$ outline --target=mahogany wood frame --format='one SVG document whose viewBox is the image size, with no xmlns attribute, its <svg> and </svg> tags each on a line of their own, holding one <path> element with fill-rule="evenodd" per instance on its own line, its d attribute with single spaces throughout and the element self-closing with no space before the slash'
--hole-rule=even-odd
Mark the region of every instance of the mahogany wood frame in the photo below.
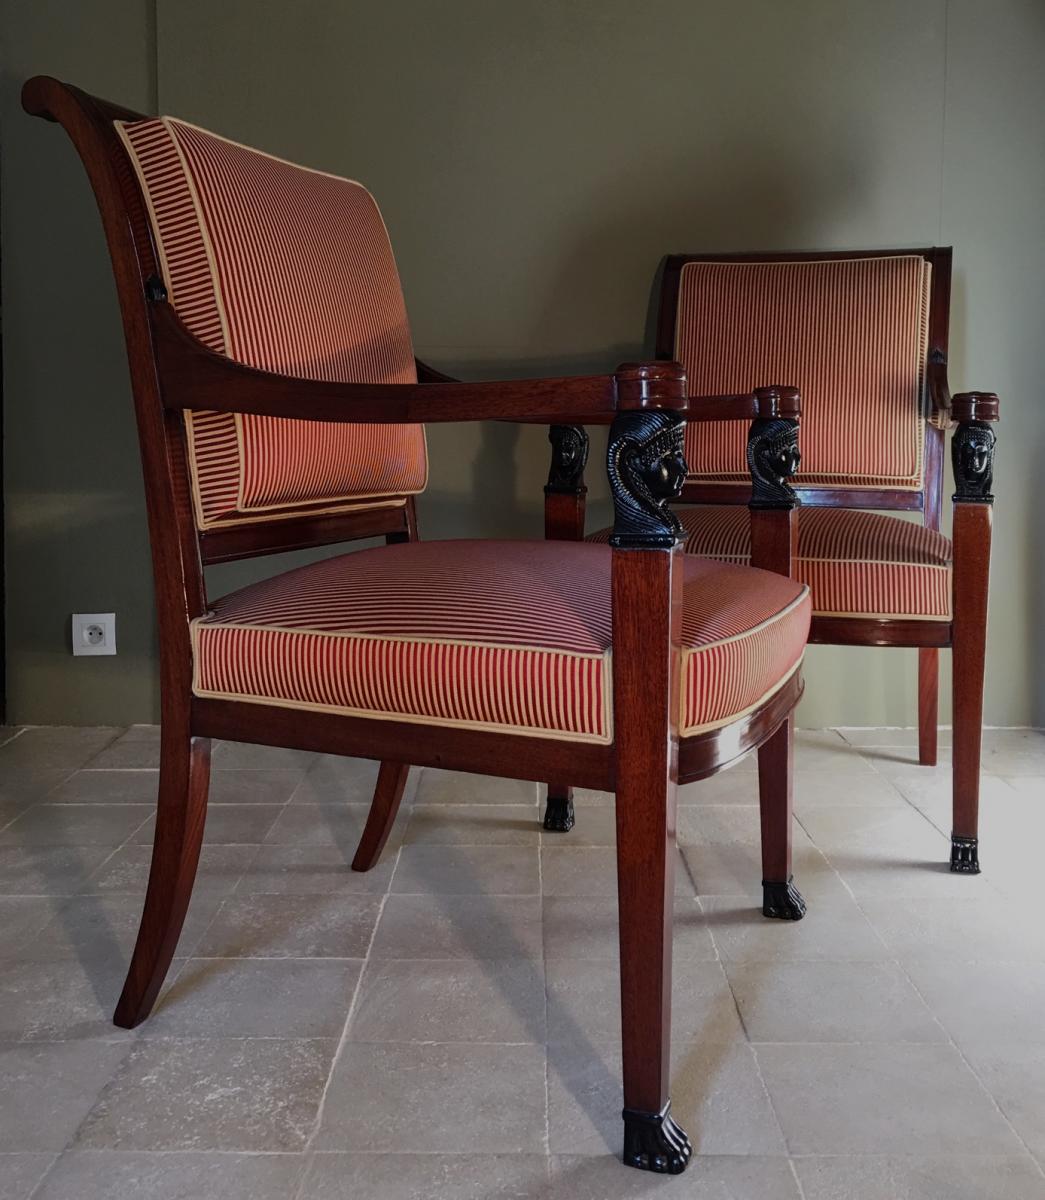
<svg viewBox="0 0 1045 1200">
<path fill-rule="evenodd" d="M 976 488 L 963 487 L 957 462 L 953 528 L 954 558 L 952 576 L 953 602 L 952 621 L 814 616 L 809 640 L 816 644 L 915 647 L 919 650 L 919 762 L 930 766 L 937 762 L 938 654 L 942 646 L 954 651 L 953 692 L 954 723 L 952 871 L 978 872 L 978 806 L 983 684 L 991 535 L 991 496 L 978 495 Z M 924 373 L 927 406 L 922 487 L 916 491 L 854 488 L 795 486 L 803 504 L 829 507 L 917 511 L 928 528 L 940 530 L 943 504 L 945 429 L 966 429 L 999 419 L 999 400 L 993 392 L 971 392 L 950 396 L 947 374 L 952 249 L 945 246 L 916 249 L 671 255 L 665 259 L 656 329 L 655 358 L 674 358 L 679 293 L 683 266 L 693 262 L 746 262 L 815 261 L 918 255 L 932 266 L 926 358 Z M 745 503 L 751 491 L 744 485 L 690 483 L 682 490 L 682 502 L 710 504 Z"/>
<path fill-rule="evenodd" d="M 679 739 L 677 702 L 669 699 L 679 660 L 681 549 L 671 539 L 644 539 L 625 530 L 611 551 L 617 729 L 627 731 L 608 747 L 533 736 L 400 723 L 193 696 L 189 620 L 207 611 L 205 564 L 383 534 L 389 542 L 417 539 L 413 498 L 390 498 L 393 507 L 259 522 L 246 527 L 202 532 L 195 528 L 182 411 L 193 408 L 341 422 L 504 420 L 520 422 L 612 422 L 616 430 L 661 413 L 681 438 L 688 404 L 684 370 L 676 363 L 625 364 L 610 376 L 461 384 L 419 363 L 417 385 L 335 384 L 301 380 L 252 369 L 209 351 L 192 337 L 166 301 L 144 202 L 112 122 L 142 116 L 48 77 L 35 77 L 23 87 L 23 105 L 28 113 L 62 124 L 79 154 L 94 190 L 112 261 L 125 336 L 141 451 L 160 633 L 162 729 L 156 833 L 143 918 L 114 1021 L 131 1028 L 149 1016 L 172 958 L 193 888 L 206 814 L 212 738 L 374 758 L 382 762 L 374 802 L 352 866 L 365 871 L 377 860 L 396 814 L 411 763 L 531 779 L 562 778 L 617 792 L 626 1158 L 633 1165 L 667 1173 L 684 1170 L 691 1148 L 669 1114 L 671 923 L 675 782 L 707 776 L 755 745 L 778 744 L 802 691 L 798 673 L 758 709 L 720 730 Z M 775 394 L 718 398 L 706 405 L 712 419 L 777 414 L 789 398 Z"/>
</svg>

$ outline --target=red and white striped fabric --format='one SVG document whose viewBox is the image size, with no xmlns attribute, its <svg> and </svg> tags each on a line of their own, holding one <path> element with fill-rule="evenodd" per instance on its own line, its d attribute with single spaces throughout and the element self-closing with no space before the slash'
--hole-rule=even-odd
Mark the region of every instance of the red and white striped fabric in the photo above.
<svg viewBox="0 0 1045 1200">
<path fill-rule="evenodd" d="M 727 394 L 775 384 L 799 387 L 803 403 L 799 484 L 914 490 L 921 488 L 926 411 L 923 385 L 927 343 L 930 266 L 920 255 L 871 258 L 761 263 L 689 262 L 682 267 L 676 325 L 676 357 L 685 365 L 691 395 Z M 692 479 L 707 483 L 749 481 L 745 456 L 746 430 L 741 423 L 691 422 L 686 429 L 686 452 Z"/>
<path fill-rule="evenodd" d="M 251 366 L 305 379 L 347 382 L 400 383 L 417 381 L 411 341 L 399 280 L 385 226 L 372 196 L 358 183 L 290 164 L 171 118 L 116 123 L 144 193 L 168 295 L 183 322 L 211 349 Z M 196 411 L 186 416 L 197 522 L 201 529 L 392 503 L 425 487 L 427 463 L 423 428 L 404 425 L 344 425 Z"/>
<path fill-rule="evenodd" d="M 808 507 L 798 509 L 798 555 L 795 565 L 795 578 L 810 588 L 814 615 L 880 617 L 888 616 L 935 620 L 951 620 L 951 542 L 941 533 L 896 517 L 859 510 Z M 750 515 L 746 506 L 711 505 L 676 509 L 686 531 L 685 552 L 720 561 L 745 564 L 750 560 Z M 603 530 L 591 540 L 607 541 L 610 530 Z"/>
<path fill-rule="evenodd" d="M 612 741 L 610 550 L 592 543 L 455 541 L 388 546 L 329 559 L 244 588 L 214 603 L 212 613 L 193 622 L 194 694 L 368 717 L 605 743 Z M 730 722 L 772 694 L 800 665 L 808 633 L 810 608 L 807 590 L 784 577 L 693 557 L 685 557 L 681 730 L 690 733 Z"/>
</svg>

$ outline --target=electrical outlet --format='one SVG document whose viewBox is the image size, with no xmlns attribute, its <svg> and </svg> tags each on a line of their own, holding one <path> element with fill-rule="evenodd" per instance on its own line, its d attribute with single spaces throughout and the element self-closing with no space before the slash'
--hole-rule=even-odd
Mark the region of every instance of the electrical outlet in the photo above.
<svg viewBox="0 0 1045 1200">
<path fill-rule="evenodd" d="M 115 613 L 83 613 L 72 615 L 71 627 L 72 635 L 72 652 L 74 656 L 116 655 Z"/>
</svg>

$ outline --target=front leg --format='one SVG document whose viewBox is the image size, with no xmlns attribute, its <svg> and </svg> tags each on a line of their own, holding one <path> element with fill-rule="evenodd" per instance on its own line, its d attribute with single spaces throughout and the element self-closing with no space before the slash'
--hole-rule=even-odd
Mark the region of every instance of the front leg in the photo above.
<svg viewBox="0 0 1045 1200">
<path fill-rule="evenodd" d="M 693 1150 L 687 1136 L 671 1117 L 669 1095 L 672 946 L 683 565 L 679 525 L 666 503 L 679 490 L 686 471 L 682 452 L 683 420 L 675 413 L 657 410 L 619 413 L 611 429 L 608 466 L 616 518 L 612 538 L 612 650 L 624 1107 L 624 1163 L 657 1173 L 678 1174 L 686 1168 Z"/>
<path fill-rule="evenodd" d="M 999 400 L 993 393 L 963 393 L 952 398 L 952 412 L 958 423 L 951 445 L 954 480 L 952 589 L 953 593 L 952 640 L 953 671 L 953 812 L 950 868 L 954 873 L 979 874 L 978 818 L 989 573 L 993 500 L 993 468 L 996 438 L 991 424 L 999 418 Z"/>
</svg>

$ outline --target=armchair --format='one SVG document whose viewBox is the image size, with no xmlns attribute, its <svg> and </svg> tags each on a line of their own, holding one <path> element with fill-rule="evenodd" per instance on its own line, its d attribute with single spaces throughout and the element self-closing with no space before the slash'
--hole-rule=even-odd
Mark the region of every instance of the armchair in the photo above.
<svg viewBox="0 0 1045 1200">
<path fill-rule="evenodd" d="M 978 799 L 992 504 L 991 490 L 998 397 L 987 392 L 948 393 L 947 367 L 951 248 L 917 250 L 670 256 L 665 262 L 655 355 L 684 363 L 692 391 L 741 388 L 768 376 L 792 379 L 803 391 L 803 463 L 794 485 L 804 507 L 798 512 L 795 577 L 811 587 L 813 610 L 810 640 L 818 644 L 917 647 L 919 658 L 918 715 L 920 763 L 933 766 L 937 758 L 938 658 L 940 647 L 953 653 L 953 807 L 951 871 L 978 873 Z M 680 497 L 694 506 L 680 511 L 688 553 L 732 561 L 758 561 L 740 506 L 753 494 L 742 470 L 743 446 L 736 433 L 696 423 L 690 410 L 686 450 L 693 468 Z M 952 539 L 941 534 L 945 439 L 949 429 L 955 486 Z M 920 513 L 920 524 L 885 515 L 892 510 Z"/>
<path fill-rule="evenodd" d="M 754 745 L 784 746 L 798 699 L 810 608 L 807 588 L 779 576 L 682 555 L 678 520 L 668 507 L 686 477 L 683 441 L 688 404 L 685 371 L 676 363 L 626 364 L 608 376 L 463 385 L 415 362 L 392 250 L 374 201 L 360 185 L 281 161 L 170 118 L 147 118 L 39 76 L 22 89 L 27 112 L 62 124 L 76 147 L 95 192 L 117 282 L 139 433 L 160 629 L 162 730 L 156 831 L 143 917 L 114 1021 L 129 1029 L 148 1017 L 174 954 L 196 873 L 207 803 L 211 740 L 220 738 L 376 759 L 381 763 L 373 803 L 351 867 L 368 871 L 381 855 L 413 764 L 527 779 L 564 778 L 616 793 L 624 1095 L 624 1160 L 635 1167 L 677 1174 L 690 1160 L 690 1142 L 671 1116 L 668 1084 L 675 784 L 708 775 Z M 423 422 L 464 420 L 610 424 L 609 470 L 616 517 L 610 545 L 491 541 L 420 542 L 414 504 L 428 474 Z M 206 591 L 206 564 L 377 535 L 387 545 L 320 561 L 214 599 Z M 767 820 L 787 838 L 790 760 L 781 750 Z M 781 874 L 780 904 L 801 903 Z"/>
</svg>

